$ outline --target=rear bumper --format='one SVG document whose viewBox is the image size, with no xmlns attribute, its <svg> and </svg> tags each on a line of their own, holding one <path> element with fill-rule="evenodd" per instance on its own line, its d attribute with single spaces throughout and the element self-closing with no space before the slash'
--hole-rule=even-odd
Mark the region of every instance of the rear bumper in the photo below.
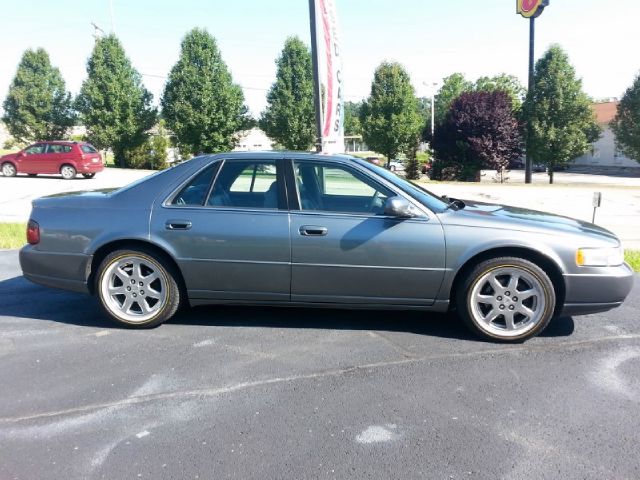
<svg viewBox="0 0 640 480">
<path fill-rule="evenodd" d="M 63 253 L 40 252 L 31 245 L 27 245 L 20 250 L 19 257 L 20 265 L 24 275 L 28 280 L 44 286 L 83 293 L 89 293 L 87 281 L 92 256 L 91 255 Z"/>
<path fill-rule="evenodd" d="M 602 312 L 618 307 L 622 304 L 632 289 L 634 280 L 634 272 L 626 263 L 618 267 L 603 268 L 602 274 L 597 273 L 579 274 L 564 274 L 566 289 L 565 301 L 561 315 L 578 315 Z"/>
<path fill-rule="evenodd" d="M 100 163 L 92 164 L 94 163 L 88 164 L 79 164 L 78 166 L 78 170 L 76 170 L 80 173 L 95 173 L 103 171 L 105 169 L 101 161 Z"/>
</svg>

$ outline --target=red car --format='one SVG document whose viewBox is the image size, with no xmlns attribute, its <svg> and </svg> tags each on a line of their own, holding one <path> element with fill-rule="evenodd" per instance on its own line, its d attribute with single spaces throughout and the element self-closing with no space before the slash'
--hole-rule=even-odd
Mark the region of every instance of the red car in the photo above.
<svg viewBox="0 0 640 480">
<path fill-rule="evenodd" d="M 97 149 L 88 143 L 65 141 L 45 141 L 36 143 L 16 153 L 8 154 L 0 157 L 0 168 L 5 177 L 11 177 L 19 173 L 25 173 L 31 176 L 39 174 L 61 174 L 64 179 L 74 179 L 79 172 L 86 178 L 93 178 L 96 173 L 104 169 L 103 159 Z"/>
</svg>

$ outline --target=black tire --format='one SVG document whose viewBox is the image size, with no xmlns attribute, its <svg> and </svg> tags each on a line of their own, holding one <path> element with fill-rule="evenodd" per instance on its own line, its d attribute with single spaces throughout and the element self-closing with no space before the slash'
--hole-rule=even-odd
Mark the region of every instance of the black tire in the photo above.
<svg viewBox="0 0 640 480">
<path fill-rule="evenodd" d="M 98 268 L 95 278 L 95 291 L 102 309 L 105 315 L 119 324 L 131 328 L 150 328 L 158 326 L 173 317 L 181 305 L 181 291 L 177 282 L 178 275 L 170 263 L 151 250 L 140 248 L 116 250 L 105 257 Z M 141 288 L 148 288 L 147 294 L 150 298 L 151 283 L 146 286 L 141 285 L 137 292 L 140 296 L 137 300 L 131 299 L 140 311 L 141 321 L 130 319 L 132 315 L 122 311 L 122 306 L 118 306 L 121 296 L 124 297 L 123 304 L 127 301 L 127 296 L 136 294 L 128 292 L 107 297 L 106 291 L 112 283 L 109 277 L 114 273 L 115 265 L 128 261 L 128 259 L 139 259 L 141 263 L 147 264 L 153 267 L 152 271 L 157 270 L 158 277 L 162 284 L 162 289 L 165 293 L 164 303 L 160 304 L 155 312 L 146 315 L 150 318 L 145 318 L 139 302 L 148 302 L 141 297 L 145 294 Z M 128 282 L 122 286 L 129 286 Z M 136 284 L 133 288 L 139 288 Z M 123 269 L 117 272 L 122 273 Z M 133 311 L 133 306 L 129 309 Z"/>
<path fill-rule="evenodd" d="M 60 169 L 60 173 L 66 181 L 67 180 L 71 180 L 75 178 L 77 174 L 76 168 L 69 164 L 63 164 Z"/>
<path fill-rule="evenodd" d="M 10 162 L 6 162 L 1 165 L 2 172 L 5 177 L 15 177 L 17 174 L 17 170 L 14 164 Z"/>
<path fill-rule="evenodd" d="M 484 261 L 475 266 L 463 280 L 455 293 L 455 302 L 459 316 L 471 331 L 481 338 L 506 343 L 521 342 L 537 335 L 546 328 L 553 316 L 556 304 L 556 296 L 553 284 L 546 272 L 535 264 L 527 260 L 516 257 L 500 257 Z M 510 291 L 514 281 L 515 291 Z M 498 285 L 493 287 L 494 278 Z"/>
<path fill-rule="evenodd" d="M 83 173 L 82 176 L 87 179 L 90 179 L 95 177 L 95 173 Z"/>
<path fill-rule="evenodd" d="M 35 177 L 38 175 L 34 173 L 29 173 L 28 176 L 31 177 Z"/>
</svg>

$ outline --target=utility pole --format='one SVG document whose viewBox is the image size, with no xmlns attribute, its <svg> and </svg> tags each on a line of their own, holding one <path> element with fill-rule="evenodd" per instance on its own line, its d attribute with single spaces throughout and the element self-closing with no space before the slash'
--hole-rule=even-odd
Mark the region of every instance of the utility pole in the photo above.
<svg viewBox="0 0 640 480">
<path fill-rule="evenodd" d="M 95 41 L 97 42 L 98 39 L 105 35 L 105 34 L 104 30 L 99 27 L 96 23 L 92 22 L 91 23 L 92 27 L 93 25 L 94 31 L 93 36 Z"/>
<path fill-rule="evenodd" d="M 115 28 L 114 15 L 113 4 L 113 0 L 109 0 L 110 13 L 111 25 L 111 33 L 114 34 L 115 34 Z"/>
</svg>

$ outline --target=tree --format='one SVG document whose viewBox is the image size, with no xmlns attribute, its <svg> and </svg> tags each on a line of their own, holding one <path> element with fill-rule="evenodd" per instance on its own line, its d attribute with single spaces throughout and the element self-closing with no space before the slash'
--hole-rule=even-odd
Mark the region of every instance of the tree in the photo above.
<svg viewBox="0 0 640 480">
<path fill-rule="evenodd" d="M 134 69 L 126 55 L 120 42 L 114 34 L 97 39 L 92 54 L 87 63 L 87 78 L 83 83 L 76 104 L 83 123 L 87 127 L 87 139 L 100 149 L 112 148 L 116 163 L 121 166 L 127 166 L 127 152 L 141 146 L 148 137 L 147 131 L 154 126 L 157 116 L 157 110 L 151 106 L 152 94 L 143 87 L 140 74 Z"/>
<path fill-rule="evenodd" d="M 600 136 L 600 128 L 596 121 L 589 97 L 582 90 L 582 81 L 578 79 L 566 53 L 557 45 L 553 45 L 536 64 L 534 75 L 534 93 L 529 92 L 523 106 L 523 113 L 527 126 L 527 149 L 534 160 L 547 166 L 550 183 L 553 183 L 553 173 L 557 166 L 563 166 L 575 158 L 585 153 Z"/>
<path fill-rule="evenodd" d="M 2 119 L 7 126 L 9 132 L 18 142 L 26 142 L 40 140 L 58 140 L 64 137 L 68 129 L 73 126 L 77 116 L 73 110 L 71 95 L 65 90 L 65 83 L 58 68 L 52 66 L 47 52 L 43 48 L 35 50 L 30 49 L 25 51 L 18 66 L 16 74 L 10 86 L 8 95 L 3 104 L 4 112 Z"/>
<path fill-rule="evenodd" d="M 437 127 L 433 144 L 437 159 L 432 168 L 432 179 L 454 179 L 466 181 L 478 181 L 482 167 L 496 169 L 499 178 L 503 181 L 503 175 L 510 161 L 519 158 L 522 153 L 521 140 L 518 122 L 514 115 L 511 99 L 506 91 L 497 90 L 492 92 L 482 91 L 463 93 L 454 101 L 444 121 Z"/>
<path fill-rule="evenodd" d="M 353 102 L 347 101 L 344 105 L 344 132 L 346 136 L 353 136 L 362 135 L 362 126 L 360 120 L 360 113 L 362 106 L 362 102 Z"/>
<path fill-rule="evenodd" d="M 526 89 L 515 76 L 503 73 L 499 75 L 491 77 L 479 77 L 475 83 L 474 89 L 477 91 L 503 91 L 507 92 L 511 100 L 514 111 L 519 112 L 520 110 L 527 91 Z"/>
<path fill-rule="evenodd" d="M 443 83 L 435 97 L 435 125 L 441 124 L 445 119 L 452 103 L 463 93 L 473 90 L 473 83 L 465 79 L 464 75 L 460 73 L 453 73 L 453 74 L 443 79 Z"/>
<path fill-rule="evenodd" d="M 400 153 L 410 148 L 418 137 L 423 126 L 418 110 L 418 102 L 408 74 L 400 64 L 396 63 L 383 62 L 375 71 L 370 96 L 363 104 L 361 112 L 361 119 L 364 140 L 370 148 L 387 156 L 387 164 Z"/>
<path fill-rule="evenodd" d="M 148 169 L 159 170 L 167 168 L 167 151 L 169 147 L 168 135 L 165 126 L 165 121 L 161 119 L 157 126 L 157 132 L 149 137 L 143 144 L 126 152 L 127 165 L 132 168 L 143 169 Z"/>
<path fill-rule="evenodd" d="M 195 155 L 203 152 L 212 153 L 233 149 L 237 140 L 237 132 L 247 127 L 250 123 L 241 87 L 234 83 L 230 72 L 222 57 L 214 37 L 205 30 L 194 28 L 182 40 L 179 60 L 171 69 L 161 102 L 163 116 L 166 120 L 168 128 L 173 131 L 177 143 L 181 150 Z"/>
<path fill-rule="evenodd" d="M 267 135 L 286 148 L 293 150 L 308 150 L 314 143 L 316 139 L 314 96 L 314 87 L 311 55 L 306 45 L 298 37 L 288 37 L 280 56 L 276 60 L 277 71 L 276 78 L 267 95 L 267 106 L 260 119 L 260 125 Z"/>
<path fill-rule="evenodd" d="M 617 114 L 611 125 L 611 127 L 615 134 L 617 147 L 623 152 L 623 154 L 640 162 L 640 75 L 638 75 L 635 80 L 632 86 L 627 89 L 618 106 Z"/>
</svg>

